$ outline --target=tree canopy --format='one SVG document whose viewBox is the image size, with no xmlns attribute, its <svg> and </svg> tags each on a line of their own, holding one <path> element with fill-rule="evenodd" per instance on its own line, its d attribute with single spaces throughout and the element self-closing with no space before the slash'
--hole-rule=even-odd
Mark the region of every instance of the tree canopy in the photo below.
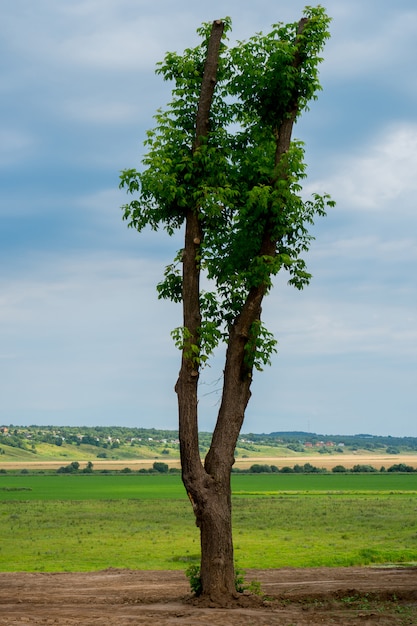
<svg viewBox="0 0 417 626">
<path fill-rule="evenodd" d="M 173 81 L 172 100 L 166 109 L 157 111 L 155 128 L 147 133 L 147 153 L 143 160 L 143 170 L 126 169 L 121 175 L 121 186 L 139 196 L 123 207 L 128 225 L 140 231 L 149 226 L 155 230 L 163 227 L 170 235 L 182 227 L 190 206 L 198 213 L 201 230 L 199 262 L 208 287 L 200 296 L 201 316 L 199 335 L 190 345 L 198 365 L 206 361 L 220 340 L 227 338 L 229 326 L 240 312 L 251 289 L 261 287 L 266 294 L 272 285 L 272 278 L 281 270 L 288 271 L 290 284 L 301 290 L 311 278 L 302 255 L 308 250 L 312 237 L 307 230 L 316 215 L 324 215 L 326 206 L 333 204 L 328 196 L 315 194 L 311 199 L 303 200 L 301 182 L 306 176 L 303 142 L 294 141 L 280 154 L 277 134 L 285 132 L 285 123 L 296 121 L 320 89 L 318 77 L 319 54 L 327 37 L 329 21 L 324 9 L 307 7 L 304 20 L 290 24 L 276 24 L 268 34 L 258 34 L 247 41 L 228 47 L 226 37 L 231 28 L 230 18 L 223 19 L 224 31 L 221 43 L 216 86 L 213 96 L 205 136 L 196 136 L 196 118 L 211 26 L 205 23 L 198 31 L 202 40 L 197 47 L 185 50 L 183 54 L 168 53 L 156 71 L 166 80 Z M 179 303 L 182 299 L 183 280 L 181 267 L 183 252 L 182 248 L 168 267 L 158 287 L 159 296 Z M 254 342 L 247 351 L 258 369 L 268 362 L 276 342 L 260 322 L 253 327 Z M 187 328 L 178 328 L 173 333 L 179 348 L 188 340 Z M 264 244 L 266 230 L 273 246 Z"/>
</svg>

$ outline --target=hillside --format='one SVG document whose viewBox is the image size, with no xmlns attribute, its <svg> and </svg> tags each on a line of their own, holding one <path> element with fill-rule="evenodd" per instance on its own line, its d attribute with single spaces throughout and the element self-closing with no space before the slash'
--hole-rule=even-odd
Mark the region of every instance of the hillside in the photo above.
<svg viewBox="0 0 417 626">
<path fill-rule="evenodd" d="M 56 461 L 60 462 L 105 460 L 118 461 L 138 459 L 151 460 L 157 459 L 178 461 L 179 457 L 178 431 L 122 427 L 72 427 L 36 426 L 22 427 L 11 425 L 0 427 L 0 463 Z M 395 457 L 400 454 L 417 455 L 417 438 L 411 437 L 400 438 L 375 436 L 364 434 L 352 436 L 335 435 L 327 436 L 313 433 L 297 432 L 277 432 L 269 434 L 241 434 L 236 450 L 236 459 L 283 458 L 293 459 L 321 455 L 325 458 L 334 457 L 335 462 L 342 462 L 344 456 L 355 454 L 391 455 L 395 464 Z M 200 436 L 200 448 L 202 455 L 208 450 L 211 434 L 202 432 Z"/>
</svg>

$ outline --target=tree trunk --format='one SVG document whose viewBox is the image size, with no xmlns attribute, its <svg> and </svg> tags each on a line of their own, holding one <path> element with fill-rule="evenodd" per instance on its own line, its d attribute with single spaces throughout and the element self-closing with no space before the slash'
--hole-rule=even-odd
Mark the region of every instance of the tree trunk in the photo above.
<svg viewBox="0 0 417 626">
<path fill-rule="evenodd" d="M 216 481 L 207 493 L 207 497 L 199 513 L 198 521 L 200 525 L 201 541 L 201 568 L 200 572 L 203 597 L 216 605 L 227 606 L 231 600 L 238 596 L 235 586 L 235 578 L 232 533 L 231 497 L 230 479 L 222 483 Z"/>
<path fill-rule="evenodd" d="M 267 289 L 266 284 L 250 289 L 245 303 L 230 330 L 228 341 L 224 374 L 222 399 L 212 441 L 203 466 L 199 452 L 197 408 L 198 404 L 197 391 L 199 367 L 190 346 L 199 346 L 199 330 L 201 323 L 199 283 L 200 279 L 199 247 L 204 237 L 198 207 L 192 207 L 187 211 L 185 241 L 183 256 L 183 322 L 188 334 L 184 344 L 180 374 L 176 386 L 179 409 L 179 434 L 183 482 L 193 507 L 197 525 L 200 529 L 201 545 L 201 560 L 200 573 L 203 599 L 218 606 L 229 606 L 238 596 L 235 586 L 235 570 L 232 535 L 231 473 L 234 462 L 234 452 L 250 396 L 253 366 L 246 362 L 245 349 L 253 322 L 260 320 L 262 301 Z M 196 130 L 193 151 L 198 150 L 209 133 L 210 108 L 214 91 L 223 23 L 219 21 L 213 23 L 202 83 L 196 122 Z M 291 109 L 279 128 L 275 129 L 276 143 L 275 166 L 279 164 L 281 157 L 289 148 L 292 129 L 297 110 L 297 97 L 291 104 Z M 259 255 L 275 256 L 277 242 L 272 238 L 267 219 Z M 302 32 L 305 22 L 301 19 L 298 34 Z M 294 61 L 295 67 L 300 62 L 297 57 Z"/>
</svg>

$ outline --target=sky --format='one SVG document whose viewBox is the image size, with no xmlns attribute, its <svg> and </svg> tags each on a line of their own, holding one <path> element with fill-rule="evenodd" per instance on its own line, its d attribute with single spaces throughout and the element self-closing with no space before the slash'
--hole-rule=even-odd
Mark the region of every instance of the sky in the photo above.
<svg viewBox="0 0 417 626">
<path fill-rule="evenodd" d="M 181 360 L 169 332 L 181 323 L 180 307 L 157 299 L 155 286 L 181 242 L 161 232 L 137 234 L 122 221 L 121 205 L 129 199 L 118 188 L 120 170 L 140 167 L 146 130 L 154 126 L 153 114 L 169 101 L 171 85 L 155 75 L 155 66 L 167 51 L 181 51 L 198 43 L 197 29 L 202 23 L 230 15 L 233 25 L 229 43 L 248 38 L 278 22 L 295 22 L 301 17 L 305 3 L 298 0 L 213 0 L 209 3 L 192 0 L 17 0 L 0 4 L 0 423 L 19 425 L 111 425 L 177 429 L 177 406 L 174 388 Z M 256 374 L 242 432 L 308 431 L 324 434 L 358 434 L 417 436 L 417 69 L 417 8 L 415 0 L 329 0 L 323 3 L 333 20 L 320 71 L 323 91 L 295 127 L 294 137 L 305 141 L 308 176 L 302 193 L 329 192 L 338 205 L 312 229 L 315 239 L 306 261 L 313 276 L 310 286 L 300 292 L 287 285 L 288 276 L 281 275 L 264 305 L 264 320 L 280 344 L 271 367 Z M 218 408 L 222 367 L 220 354 L 201 377 L 200 430 L 212 430 Z"/>
</svg>

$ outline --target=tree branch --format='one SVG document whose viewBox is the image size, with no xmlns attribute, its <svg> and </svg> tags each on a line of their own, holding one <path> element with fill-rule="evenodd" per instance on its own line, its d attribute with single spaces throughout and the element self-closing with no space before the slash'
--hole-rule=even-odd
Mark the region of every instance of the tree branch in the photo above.
<svg viewBox="0 0 417 626">
<path fill-rule="evenodd" d="M 249 289 L 245 303 L 230 330 L 225 364 L 222 399 L 211 445 L 205 461 L 205 468 L 208 473 L 219 479 L 224 478 L 230 470 L 234 462 L 234 450 L 243 423 L 245 411 L 251 394 L 250 389 L 252 380 L 253 366 L 246 361 L 245 347 L 249 339 L 249 335 L 252 324 L 261 318 L 262 302 L 268 288 L 265 283 Z M 289 151 L 293 126 L 298 113 L 299 103 L 299 93 L 295 91 L 278 128 L 274 129 L 276 141 L 275 161 L 274 165 L 276 171 L 283 155 Z M 275 256 L 277 243 L 272 231 L 272 220 L 267 217 L 258 255 Z M 296 39 L 296 51 L 292 64 L 295 69 L 299 69 L 303 60 L 299 50 L 300 38 L 309 19 L 303 17 L 298 24 Z M 277 183 L 278 177 L 270 181 L 273 186 Z"/>
<path fill-rule="evenodd" d="M 191 350 L 191 346 L 199 346 L 199 332 L 201 325 L 200 294 L 200 264 L 198 258 L 203 235 L 198 206 L 190 206 L 187 210 L 184 248 L 183 253 L 183 326 L 187 329 L 189 336 L 183 348 L 181 368 L 176 387 L 179 410 L 179 434 L 183 481 L 192 500 L 192 482 L 203 474 L 198 442 L 198 401 L 197 390 L 199 374 L 198 354 Z M 195 136 L 193 147 L 193 154 L 202 145 L 209 132 L 210 111 L 216 82 L 221 40 L 225 24 L 219 20 L 213 23 L 209 40 L 196 117 Z"/>
</svg>

